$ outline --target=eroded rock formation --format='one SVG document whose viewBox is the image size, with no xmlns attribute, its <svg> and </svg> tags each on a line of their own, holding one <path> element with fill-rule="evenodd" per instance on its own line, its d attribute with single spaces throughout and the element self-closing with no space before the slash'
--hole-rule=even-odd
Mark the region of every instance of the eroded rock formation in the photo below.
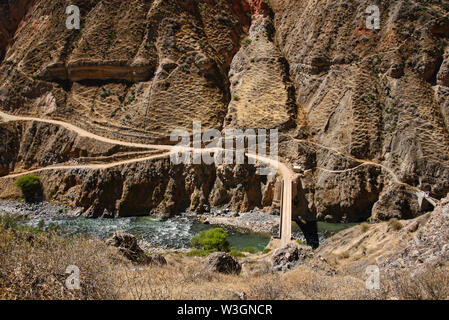
<svg viewBox="0 0 449 320">
<path fill-rule="evenodd" d="M 185 0 L 79 1 L 82 18 L 82 30 L 66 30 L 65 25 L 66 0 L 48 1 L 35 0 L 1 6 L 0 50 L 6 51 L 0 67 L 0 109 L 6 112 L 60 119 L 102 136 L 126 141 L 173 144 L 168 138 L 173 129 L 192 131 L 192 121 L 201 121 L 203 128 L 280 129 L 280 160 L 304 168 L 297 199 L 310 220 L 343 221 L 360 221 L 372 216 L 379 219 L 414 217 L 432 209 L 418 206 L 415 190 L 426 191 L 437 200 L 449 193 L 449 94 L 448 71 L 449 8 L 443 0 L 429 3 L 391 0 L 379 2 L 381 29 L 372 31 L 366 27 L 366 9 L 373 1 L 327 1 L 255 0 L 211 1 Z M 93 216 L 131 215 L 141 212 L 168 215 L 187 208 L 200 212 L 229 203 L 238 211 L 277 205 L 274 191 L 278 178 L 256 176 L 252 166 L 172 166 L 167 159 L 124 165 L 103 170 L 52 170 L 41 174 L 50 199 L 82 206 Z M 96 162 L 127 158 L 129 153 L 141 151 L 104 145 L 51 126 L 25 123 L 0 124 L 3 141 L 0 168 L 1 175 L 73 161 Z M 14 196 L 13 189 L 5 184 L 1 189 L 2 197 Z M 6 30 L 3 21 L 13 21 Z"/>
</svg>

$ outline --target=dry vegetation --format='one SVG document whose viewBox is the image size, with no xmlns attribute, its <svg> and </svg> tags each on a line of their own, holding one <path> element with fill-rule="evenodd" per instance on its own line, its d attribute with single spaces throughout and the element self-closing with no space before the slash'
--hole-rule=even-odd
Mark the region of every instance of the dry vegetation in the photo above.
<svg viewBox="0 0 449 320">
<path fill-rule="evenodd" d="M 117 291 L 112 281 L 113 277 L 111 270 L 115 269 L 122 258 L 107 248 L 100 241 L 80 238 L 64 238 L 52 233 L 42 233 L 36 234 L 9 229 L 0 231 L 0 299 L 109 299 L 118 298 Z M 65 281 L 69 275 L 64 273 L 69 265 L 77 265 L 81 271 L 80 281 L 82 290 L 66 290 Z"/>
<path fill-rule="evenodd" d="M 381 281 L 381 290 L 375 291 L 365 290 L 365 280 L 347 275 L 329 275 L 304 265 L 286 273 L 273 273 L 266 255 L 251 255 L 240 260 L 245 264 L 241 275 L 225 275 L 211 272 L 203 269 L 204 258 L 186 256 L 181 254 L 171 253 L 166 255 L 168 266 L 145 266 L 133 265 L 120 256 L 115 249 L 107 247 L 102 241 L 75 237 L 63 237 L 53 232 L 32 233 L 3 226 L 0 230 L 0 299 L 196 299 L 439 299 L 449 298 L 449 269 L 430 269 L 418 275 L 402 272 Z M 81 271 L 81 290 L 67 290 L 64 282 L 68 276 L 64 271 L 68 265 L 77 265 Z"/>
<path fill-rule="evenodd" d="M 382 288 L 381 294 L 384 296 L 402 300 L 434 300 L 449 299 L 449 268 L 446 266 L 442 268 L 433 267 L 428 269 L 424 272 L 419 272 L 415 274 L 411 270 L 398 272 L 390 276 L 384 288 Z"/>
</svg>

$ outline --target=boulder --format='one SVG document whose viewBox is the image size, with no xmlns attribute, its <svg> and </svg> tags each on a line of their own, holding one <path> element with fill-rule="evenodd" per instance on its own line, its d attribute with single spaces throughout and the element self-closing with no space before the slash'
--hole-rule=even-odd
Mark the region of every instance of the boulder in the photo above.
<svg viewBox="0 0 449 320">
<path fill-rule="evenodd" d="M 221 252 L 211 253 L 207 259 L 205 263 L 206 269 L 214 272 L 218 272 L 228 274 L 239 274 L 241 270 L 241 264 L 228 254 Z"/>
<path fill-rule="evenodd" d="M 300 247 L 300 246 L 294 243 L 290 243 L 284 247 L 275 250 L 271 259 L 272 261 L 273 269 L 276 271 L 286 271 L 293 268 L 300 263 L 313 256 L 313 252 L 311 248 Z"/>
<path fill-rule="evenodd" d="M 143 251 L 138 245 L 137 239 L 134 235 L 126 233 L 123 231 L 116 231 L 106 242 L 106 244 L 126 250 L 133 252 L 143 252 Z"/>
<path fill-rule="evenodd" d="M 149 256 L 139 247 L 137 239 L 134 235 L 126 233 L 123 231 L 116 231 L 106 242 L 106 244 L 112 246 L 117 247 L 122 254 L 127 258 L 133 262 L 143 264 L 156 264 L 160 266 L 166 265 L 167 263 L 164 257 L 156 254 Z"/>
</svg>

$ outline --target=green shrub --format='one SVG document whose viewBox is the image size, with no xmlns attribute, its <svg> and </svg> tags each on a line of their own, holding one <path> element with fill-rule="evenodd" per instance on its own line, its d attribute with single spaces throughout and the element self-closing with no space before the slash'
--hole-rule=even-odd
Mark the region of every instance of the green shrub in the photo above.
<svg viewBox="0 0 449 320">
<path fill-rule="evenodd" d="M 244 248 L 240 251 L 245 252 L 249 253 L 254 254 L 258 252 L 258 249 L 254 247 L 246 247 Z"/>
<path fill-rule="evenodd" d="M 23 216 L 19 215 L 7 214 L 2 214 L 4 215 L 0 215 L 0 225 L 1 229 L 5 230 L 10 229 L 17 229 L 20 222 L 24 221 L 27 219 Z"/>
<path fill-rule="evenodd" d="M 237 249 L 233 248 L 229 253 L 230 256 L 235 257 L 245 257 L 245 256 L 242 252 Z"/>
<path fill-rule="evenodd" d="M 247 46 L 251 44 L 252 42 L 252 40 L 248 38 L 247 38 L 243 40 L 242 43 L 243 46 Z"/>
<path fill-rule="evenodd" d="M 0 216 L 0 230 L 6 230 L 10 229 L 15 231 L 31 233 L 36 234 L 43 233 L 62 234 L 62 231 L 59 225 L 52 223 L 46 224 L 44 220 L 40 220 L 36 226 L 30 226 L 23 223 L 29 220 L 27 216 L 12 214 L 4 214 Z"/>
<path fill-rule="evenodd" d="M 42 195 L 42 190 L 40 181 L 38 177 L 34 175 L 25 175 L 27 176 L 20 177 L 16 182 L 16 186 L 21 189 L 24 198 L 26 202 L 33 202 L 39 200 Z"/>
<path fill-rule="evenodd" d="M 212 250 L 196 249 L 192 249 L 192 250 L 186 253 L 185 255 L 191 257 L 205 257 L 212 253 L 216 251 L 217 250 Z"/>
<path fill-rule="evenodd" d="M 262 254 L 266 254 L 270 252 L 272 250 L 268 248 L 265 248 L 262 252 Z"/>
<path fill-rule="evenodd" d="M 104 99 L 110 96 L 111 95 L 110 91 L 106 90 L 107 89 L 102 88 L 103 91 L 100 96 Z"/>
<path fill-rule="evenodd" d="M 225 230 L 221 228 L 215 228 L 210 230 L 201 232 L 200 234 L 196 236 L 191 239 L 191 245 L 197 249 L 212 250 L 227 252 L 229 251 L 229 243 L 227 240 L 227 234 Z"/>
</svg>

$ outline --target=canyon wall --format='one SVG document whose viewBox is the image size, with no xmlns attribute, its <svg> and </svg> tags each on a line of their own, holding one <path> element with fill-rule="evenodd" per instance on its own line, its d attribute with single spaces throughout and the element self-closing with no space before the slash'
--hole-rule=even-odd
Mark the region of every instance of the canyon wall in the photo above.
<svg viewBox="0 0 449 320">
<path fill-rule="evenodd" d="M 9 113 L 41 116 L 70 122 L 96 134 L 125 141 L 172 144 L 168 136 L 173 129 L 192 131 L 192 121 L 202 121 L 203 129 L 246 128 L 265 129 L 280 128 L 280 161 L 304 168 L 304 175 L 298 188 L 309 219 L 332 221 L 359 221 L 367 219 L 412 218 L 432 208 L 418 205 L 416 190 L 426 191 L 437 200 L 449 193 L 449 33 L 448 4 L 444 1 L 374 1 L 214 0 L 186 0 L 76 1 L 81 10 L 82 26 L 79 31 L 65 29 L 65 7 L 73 3 L 62 0 L 36 2 L 23 1 L 21 14 L 11 14 L 10 5 L 0 7 L 0 16 L 22 20 L 6 34 L 0 25 L 0 50 L 6 50 L 0 69 L 0 109 Z M 98 171 L 86 170 L 73 174 L 62 171 L 46 172 L 41 175 L 51 192 L 56 185 L 70 183 L 53 193 L 53 200 L 82 206 L 92 215 L 128 215 L 135 211 L 165 215 L 189 208 L 200 211 L 230 202 L 237 212 L 259 207 L 270 208 L 276 178 L 255 176 L 252 167 L 173 166 L 166 160 L 156 160 Z M 0 123 L 0 133 L 7 143 L 2 148 L 0 175 L 72 161 L 80 157 L 106 162 L 139 150 L 125 150 L 78 139 L 69 133 L 45 125 Z M 374 4 L 380 8 L 380 30 L 369 30 L 366 24 L 366 9 Z M 28 149 L 30 135 L 37 135 L 55 147 Z M 13 195 L 12 187 L 3 186 L 2 196 Z M 71 143 L 68 147 L 56 141 L 62 137 Z"/>
</svg>

